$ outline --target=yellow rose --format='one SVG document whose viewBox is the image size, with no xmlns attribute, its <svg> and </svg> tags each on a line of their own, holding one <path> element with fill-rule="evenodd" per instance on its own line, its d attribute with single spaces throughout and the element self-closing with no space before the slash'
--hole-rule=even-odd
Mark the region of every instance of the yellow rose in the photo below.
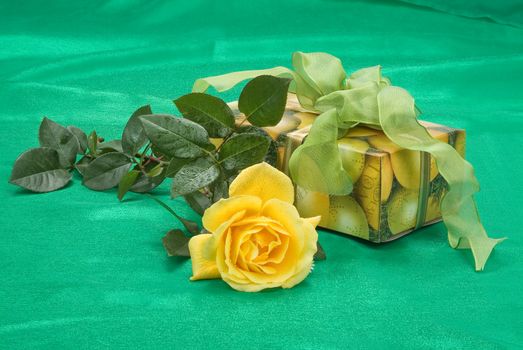
<svg viewBox="0 0 523 350">
<path fill-rule="evenodd" d="M 290 288 L 304 280 L 311 271 L 314 255 L 317 249 L 317 233 L 315 228 L 321 217 L 301 218 L 293 205 L 294 199 L 294 187 L 287 176 L 266 163 L 260 163 L 243 170 L 230 185 L 229 198 L 218 201 L 205 211 L 202 219 L 204 228 L 211 233 L 193 236 L 189 243 L 193 274 L 190 280 L 221 278 L 236 290 L 253 292 L 276 287 Z"/>
</svg>

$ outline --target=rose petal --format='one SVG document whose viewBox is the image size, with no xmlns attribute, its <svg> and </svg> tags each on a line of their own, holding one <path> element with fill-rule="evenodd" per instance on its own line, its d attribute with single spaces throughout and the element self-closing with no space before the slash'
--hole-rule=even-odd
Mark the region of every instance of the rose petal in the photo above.
<svg viewBox="0 0 523 350">
<path fill-rule="evenodd" d="M 216 252 L 212 234 L 200 234 L 191 238 L 189 242 L 189 250 L 191 255 L 193 276 L 190 278 L 191 280 L 212 279 L 220 278 L 221 276 L 217 268 L 216 261 Z"/>
<path fill-rule="evenodd" d="M 234 227 L 232 224 L 231 231 L 231 244 L 230 251 L 226 251 L 226 257 L 230 258 L 231 262 L 235 264 L 237 263 L 241 244 L 247 240 L 249 235 L 259 232 L 262 228 L 258 226 L 253 226 L 253 225 L 246 227 Z"/>
<path fill-rule="evenodd" d="M 286 265 L 291 264 L 294 271 L 293 275 L 281 286 L 285 288 L 289 288 L 301 282 L 310 272 L 313 261 L 313 257 L 316 252 L 318 235 L 313 225 L 317 219 L 304 219 L 300 218 L 296 208 L 289 204 L 278 200 L 270 200 L 264 204 L 262 211 L 263 215 L 270 217 L 281 223 L 290 234 L 291 241 L 282 264 Z M 294 261 L 288 258 L 297 253 L 298 260 Z"/>
<path fill-rule="evenodd" d="M 258 197 L 264 202 L 276 198 L 291 204 L 294 202 L 294 188 L 289 177 L 279 170 L 266 163 L 259 163 L 243 170 L 230 185 L 229 190 L 230 197 L 241 195 L 250 195 Z"/>
<path fill-rule="evenodd" d="M 270 255 L 268 259 L 267 260 L 268 263 L 271 263 L 278 264 L 282 262 L 287 252 L 289 245 L 290 240 L 287 236 L 282 238 L 282 242 L 281 244 L 270 251 Z"/>
<path fill-rule="evenodd" d="M 277 273 L 273 274 L 269 274 L 261 272 L 247 271 L 243 271 L 243 273 L 252 283 L 266 285 L 268 286 L 271 285 L 274 287 L 281 286 L 285 281 L 289 279 L 288 274 L 282 274 L 277 267 L 276 269 Z M 270 288 L 269 286 L 265 288 Z M 267 268 L 269 267 L 264 267 Z"/>
<path fill-rule="evenodd" d="M 317 250 L 317 241 L 318 235 L 313 226 L 304 220 L 305 225 L 303 227 L 303 231 L 305 235 L 311 237 L 308 241 L 309 243 L 304 246 L 304 250 L 301 254 L 301 259 L 296 263 L 295 268 L 295 274 L 282 284 L 282 288 L 291 288 L 304 280 L 312 270 L 313 262 L 313 257 Z"/>
<path fill-rule="evenodd" d="M 243 284 L 237 283 L 227 278 L 223 278 L 224 281 L 229 284 L 229 286 L 238 291 L 245 292 L 258 292 L 265 289 L 272 288 L 276 288 L 281 286 L 281 283 L 273 283 L 259 284 L 247 283 Z"/>
<path fill-rule="evenodd" d="M 282 284 L 282 288 L 291 288 L 303 281 L 308 275 L 311 271 L 312 269 L 313 261 L 304 264 L 300 266 L 299 271 L 298 273 L 290 278 Z"/>
<path fill-rule="evenodd" d="M 238 268 L 235 264 L 231 264 L 231 262 L 225 257 L 225 253 L 226 249 L 227 239 L 220 242 L 217 246 L 216 257 L 216 263 L 219 271 L 220 271 L 222 279 L 229 284 L 234 283 L 237 285 L 242 284 L 247 284 L 251 282 L 243 276 L 242 270 Z"/>
<path fill-rule="evenodd" d="M 218 227 L 214 233 L 210 234 L 200 234 L 191 238 L 189 242 L 189 248 L 192 264 L 193 275 L 190 280 L 194 280 L 220 278 L 221 274 L 219 267 L 216 262 L 216 256 L 220 241 L 223 242 L 223 233 L 229 230 L 229 226 L 234 222 L 244 216 L 246 212 L 245 210 L 239 210 L 230 217 Z"/>
<path fill-rule="evenodd" d="M 273 199 L 264 203 L 262 210 L 262 215 L 266 216 L 273 219 L 279 223 L 279 225 L 271 226 L 273 229 L 281 231 L 282 229 L 290 234 L 293 239 L 297 239 L 299 246 L 298 250 L 301 251 L 303 246 L 306 242 L 306 238 L 301 230 L 301 227 L 305 221 L 304 219 L 300 218 L 298 211 L 294 206 L 290 204 L 277 199 Z M 312 227 L 308 222 L 307 224 Z"/>
<path fill-rule="evenodd" d="M 309 222 L 314 228 L 316 228 L 321 220 L 321 216 L 314 216 L 316 217 L 303 218 L 304 220 Z"/>
<path fill-rule="evenodd" d="M 224 250 L 224 255 L 225 263 L 227 267 L 228 268 L 227 273 L 232 275 L 242 281 L 245 277 L 240 270 L 236 265 L 236 262 L 235 262 L 231 260 L 232 238 L 232 233 L 230 227 L 228 231 L 226 234 Z"/>
<path fill-rule="evenodd" d="M 257 225 L 261 225 L 265 227 L 272 227 L 276 231 L 280 232 L 281 234 L 285 235 L 287 234 L 281 227 L 280 223 L 272 218 L 261 216 L 249 216 L 251 217 L 246 217 L 239 220 L 230 225 L 232 227 L 243 226 L 247 227 L 248 225 L 249 227 Z"/>
<path fill-rule="evenodd" d="M 250 215 L 254 213 L 258 213 L 260 210 L 263 202 L 258 198 L 254 196 L 240 195 L 242 196 L 237 196 L 226 199 L 221 199 L 206 210 L 202 218 L 203 226 L 210 232 L 215 232 L 221 224 L 229 220 L 232 216 L 240 211 L 245 210 L 245 215 Z M 241 219 L 240 217 L 236 221 Z"/>
</svg>

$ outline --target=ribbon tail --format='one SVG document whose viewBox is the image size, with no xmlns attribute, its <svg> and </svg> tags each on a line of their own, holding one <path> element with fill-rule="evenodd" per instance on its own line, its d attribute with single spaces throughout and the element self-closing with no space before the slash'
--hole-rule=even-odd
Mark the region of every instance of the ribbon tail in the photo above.
<svg viewBox="0 0 523 350">
<path fill-rule="evenodd" d="M 401 147 L 412 150 L 428 152 L 434 157 L 439 171 L 448 184 L 449 190 L 441 202 L 441 211 L 443 220 L 448 229 L 449 243 L 453 248 L 470 249 L 473 253 L 476 271 L 482 270 L 494 246 L 502 240 L 489 238 L 481 222 L 473 196 L 479 189 L 479 184 L 474 174 L 474 170 L 470 163 L 463 159 L 451 145 L 434 139 L 417 121 L 414 100 L 407 91 L 401 88 L 389 86 L 382 89 L 377 96 L 380 122 L 383 129 L 388 138 Z"/>
<path fill-rule="evenodd" d="M 280 66 L 272 68 L 259 70 L 251 70 L 235 72 L 211 77 L 201 78 L 195 81 L 192 91 L 195 92 L 206 92 L 209 87 L 213 87 L 219 92 L 227 91 L 243 81 L 254 78 L 261 75 L 269 75 L 294 79 L 295 75 L 293 71 L 285 67 Z"/>
<path fill-rule="evenodd" d="M 468 238 L 458 239 L 454 245 L 456 238 L 449 234 L 449 242 L 451 246 L 456 249 L 471 249 L 473 253 L 475 264 L 475 271 L 483 271 L 485 265 L 494 247 L 499 243 L 505 240 L 507 238 L 495 239 L 485 236 L 476 237 L 472 238 Z"/>
</svg>

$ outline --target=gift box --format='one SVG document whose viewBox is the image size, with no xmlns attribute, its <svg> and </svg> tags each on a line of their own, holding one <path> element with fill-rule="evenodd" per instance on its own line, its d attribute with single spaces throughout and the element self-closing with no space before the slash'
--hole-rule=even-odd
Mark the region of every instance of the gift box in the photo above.
<svg viewBox="0 0 523 350">
<path fill-rule="evenodd" d="M 440 202 L 447 189 L 447 183 L 439 173 L 434 160 L 428 153 L 404 149 L 392 143 L 382 131 L 363 125 L 359 125 L 350 129 L 346 135 L 337 141 L 343 165 L 354 185 L 351 195 L 338 196 L 309 191 L 296 185 L 296 206 L 302 217 L 321 215 L 320 227 L 346 234 L 377 243 L 390 241 L 409 233 L 418 228 L 441 221 Z M 303 143 L 317 115 L 303 110 L 294 94 L 289 94 L 285 113 L 279 125 L 264 128 L 277 144 L 277 155 L 276 166 L 289 175 L 289 160 L 293 151 Z M 465 152 L 465 131 L 437 124 L 420 121 L 430 134 L 439 140 L 451 144 L 463 157 Z M 239 123 L 246 123 L 238 116 Z M 231 107 L 237 107 L 234 102 Z"/>
<path fill-rule="evenodd" d="M 276 122 L 283 111 L 287 110 L 280 123 L 264 130 L 275 140 L 265 161 L 274 164 L 288 174 L 297 187 L 295 204 L 302 216 L 322 215 L 320 226 L 377 243 L 393 240 L 416 229 L 443 219 L 447 230 L 449 243 L 452 248 L 472 250 L 476 270 L 481 271 L 494 247 L 503 240 L 489 237 L 481 222 L 473 195 L 479 191 L 479 184 L 472 165 L 463 158 L 465 150 L 465 131 L 420 121 L 420 110 L 407 90 L 393 84 L 389 78 L 382 75 L 380 66 L 362 68 L 351 73 L 345 70 L 340 59 L 327 53 L 317 52 L 310 53 L 296 52 L 292 54 L 292 69 L 282 66 L 265 69 L 240 71 L 197 79 L 193 86 L 193 93 L 204 93 L 211 87 L 221 93 L 251 78 L 243 90 L 260 93 L 257 99 L 243 99 L 242 110 L 249 114 L 256 126 L 275 125 L 261 121 L 260 117 L 266 117 Z M 241 130 L 237 129 L 239 133 L 257 131 L 249 128 Z M 287 102 L 282 91 L 292 93 Z M 246 118 L 239 115 L 238 122 Z"/>
</svg>

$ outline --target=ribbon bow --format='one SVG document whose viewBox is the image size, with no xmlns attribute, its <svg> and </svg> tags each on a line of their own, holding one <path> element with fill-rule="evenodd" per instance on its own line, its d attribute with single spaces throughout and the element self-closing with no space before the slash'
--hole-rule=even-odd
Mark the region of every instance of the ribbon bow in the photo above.
<svg viewBox="0 0 523 350">
<path fill-rule="evenodd" d="M 204 92 L 211 86 L 220 92 L 230 89 L 242 81 L 261 75 L 271 75 L 293 79 L 289 90 L 295 92 L 302 107 L 312 112 L 320 113 L 314 122 L 304 143 L 293 152 L 289 162 L 289 168 L 293 181 L 306 189 L 337 195 L 344 195 L 352 193 L 353 183 L 343 167 L 337 144 L 338 138 L 344 136 L 347 130 L 359 124 L 382 130 L 392 142 L 406 149 L 430 153 L 435 160 L 439 172 L 447 182 L 449 187 L 440 204 L 442 217 L 448 231 L 449 244 L 454 248 L 471 249 L 474 257 L 476 271 L 482 270 L 494 246 L 504 239 L 490 239 L 481 223 L 473 194 L 479 191 L 479 184 L 475 176 L 473 167 L 450 145 L 433 138 L 417 120 L 418 111 L 413 98 L 406 90 L 392 85 L 389 79 L 381 75 L 381 67 L 377 66 L 361 69 L 347 76 L 340 59 L 325 53 L 309 53 L 295 52 L 292 57 L 293 70 L 283 67 L 260 70 L 243 71 L 212 77 L 198 79 L 193 86 L 193 92 Z"/>
</svg>

